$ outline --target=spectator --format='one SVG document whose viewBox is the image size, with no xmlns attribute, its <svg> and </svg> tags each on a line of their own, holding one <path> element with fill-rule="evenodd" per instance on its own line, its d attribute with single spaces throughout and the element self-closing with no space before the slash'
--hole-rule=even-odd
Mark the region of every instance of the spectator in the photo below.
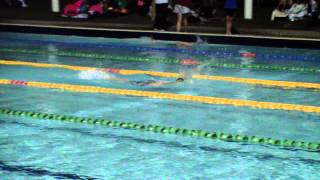
<svg viewBox="0 0 320 180">
<path fill-rule="evenodd" d="M 128 6 L 128 1 L 126 0 L 115 0 L 116 8 L 115 7 L 115 12 L 117 12 L 121 14 L 127 14 L 128 12 L 128 8 L 127 10 Z"/>
<path fill-rule="evenodd" d="M 288 11 L 287 14 L 288 12 L 288 17 L 290 21 L 293 21 L 302 19 L 308 14 L 307 9 L 307 5 L 306 1 L 300 0 L 298 0 L 296 4 L 295 2 Z"/>
<path fill-rule="evenodd" d="M 155 18 L 153 28 L 155 30 L 167 30 L 168 26 L 167 18 L 168 12 L 168 7 L 169 3 L 168 0 L 154 0 L 155 6 Z"/>
<path fill-rule="evenodd" d="M 186 31 L 188 23 L 188 19 L 187 19 L 190 12 L 191 12 L 190 8 L 192 4 L 192 0 L 176 0 L 176 3 L 174 9 L 174 13 L 178 14 L 177 15 L 177 19 L 176 28 L 177 32 L 180 32 L 181 30 L 181 25 L 183 25 L 184 32 L 185 31 Z"/>
<path fill-rule="evenodd" d="M 88 15 L 86 14 L 88 10 L 88 6 L 86 2 L 86 0 L 79 0 L 72 4 L 67 4 L 64 9 L 64 13 L 63 13 L 62 17 L 66 17 L 81 18 L 88 18 Z"/>
<path fill-rule="evenodd" d="M 137 13 L 142 16 L 144 16 L 148 14 L 149 12 L 149 8 L 151 4 L 151 0 L 138 0 L 137 3 Z"/>
<path fill-rule="evenodd" d="M 11 7 L 12 6 L 29 7 L 28 6 L 24 0 L 5 0 L 6 4 Z"/>
<path fill-rule="evenodd" d="M 128 13 L 129 12 L 128 7 L 129 5 L 127 0 L 108 0 L 108 6 L 106 11 L 108 15 L 108 16 L 113 17 L 115 17 L 123 15 Z"/>
<path fill-rule="evenodd" d="M 226 13 L 226 35 L 230 35 L 232 34 L 233 22 L 234 17 L 237 9 L 237 0 L 226 0 L 225 2 L 225 6 L 224 6 Z"/>
<path fill-rule="evenodd" d="M 309 0 L 308 8 L 309 14 L 310 17 L 311 15 L 312 19 L 316 19 L 319 14 L 318 6 L 318 2 L 317 4 L 316 0 Z"/>
<path fill-rule="evenodd" d="M 94 17 L 101 16 L 105 15 L 106 11 L 105 10 L 107 9 L 108 1 L 106 0 L 102 0 L 102 1 L 96 4 L 91 5 L 89 8 L 88 12 L 91 17 Z"/>
<path fill-rule="evenodd" d="M 278 5 L 277 8 L 277 9 L 281 11 L 286 11 L 284 10 L 290 9 L 291 5 L 292 7 L 293 1 L 294 0 L 280 0 Z"/>
<path fill-rule="evenodd" d="M 290 9 L 293 3 L 293 1 L 291 0 L 280 0 L 278 5 L 276 9 L 272 12 L 271 19 L 273 22 L 275 19 L 276 18 L 283 18 L 287 19 L 288 15 L 287 10 Z"/>
</svg>

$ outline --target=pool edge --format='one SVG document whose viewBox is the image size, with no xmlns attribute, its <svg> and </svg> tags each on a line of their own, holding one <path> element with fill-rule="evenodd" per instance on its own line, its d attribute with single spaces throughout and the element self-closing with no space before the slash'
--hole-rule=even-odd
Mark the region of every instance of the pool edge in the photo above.
<svg viewBox="0 0 320 180">
<path fill-rule="evenodd" d="M 197 38 L 199 37 L 205 41 L 210 44 L 219 44 L 242 45 L 254 46 L 271 47 L 280 47 L 306 49 L 319 49 L 320 45 L 320 39 L 289 38 L 275 37 L 252 36 L 250 35 L 238 35 L 228 36 L 220 34 L 194 33 L 181 33 L 161 31 L 139 30 L 112 29 L 104 28 L 80 27 L 53 25 L 26 24 L 20 23 L 0 23 L 0 32 L 16 32 L 31 33 L 44 34 L 67 35 L 89 36 L 92 37 L 120 38 L 130 38 L 151 37 L 157 40 L 183 41 L 190 42 L 196 42 Z"/>
</svg>

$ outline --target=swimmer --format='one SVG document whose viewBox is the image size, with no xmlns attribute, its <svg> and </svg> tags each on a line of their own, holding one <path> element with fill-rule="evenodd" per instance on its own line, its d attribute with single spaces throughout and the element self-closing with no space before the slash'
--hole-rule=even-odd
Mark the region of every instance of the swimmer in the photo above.
<svg viewBox="0 0 320 180">
<path fill-rule="evenodd" d="M 132 84 L 130 85 L 145 86 L 160 86 L 171 85 L 181 83 L 185 81 L 185 79 L 183 78 L 177 78 L 176 80 L 171 82 L 172 81 L 157 81 L 153 80 L 141 81 L 128 81 L 128 83 Z"/>
<path fill-rule="evenodd" d="M 177 42 L 177 46 L 180 47 L 187 47 L 185 48 L 191 47 L 195 44 L 191 42 L 178 41 L 180 42 Z"/>
<path fill-rule="evenodd" d="M 196 36 L 197 40 L 196 38 L 196 42 L 189 42 L 179 41 L 175 44 L 179 47 L 183 47 L 187 48 L 191 47 L 195 45 L 203 44 L 204 42 L 201 38 L 200 36 Z"/>
<path fill-rule="evenodd" d="M 110 80 L 124 82 L 128 82 L 128 80 L 124 78 L 121 78 L 115 77 L 110 73 L 105 72 L 102 70 L 89 70 L 85 71 L 81 71 L 79 74 L 79 78 L 81 79 L 90 80 Z"/>
<path fill-rule="evenodd" d="M 183 78 L 178 78 L 174 81 L 149 80 L 143 81 L 134 81 L 124 78 L 114 77 L 108 73 L 98 70 L 88 70 L 90 71 L 85 71 L 81 72 L 79 76 L 80 76 L 81 79 L 85 79 L 89 80 L 100 79 L 115 81 L 121 82 L 124 83 L 128 83 L 132 85 L 141 86 L 160 86 L 171 85 L 184 82 L 186 80 Z"/>
</svg>

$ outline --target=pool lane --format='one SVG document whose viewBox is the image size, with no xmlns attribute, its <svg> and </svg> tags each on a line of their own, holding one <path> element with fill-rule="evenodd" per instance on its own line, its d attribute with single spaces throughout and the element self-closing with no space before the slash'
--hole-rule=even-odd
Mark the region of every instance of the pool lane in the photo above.
<svg viewBox="0 0 320 180">
<path fill-rule="evenodd" d="M 130 75 L 143 74 L 161 77 L 172 78 L 177 78 L 185 76 L 179 73 L 161 72 L 156 71 L 134 70 L 123 69 L 105 68 L 101 69 L 99 68 L 80 66 L 75 66 L 59 64 L 37 63 L 24 61 L 8 60 L 0 60 L 0 64 L 6 65 L 29 66 L 40 68 L 60 68 L 77 71 L 85 71 L 100 70 L 105 72 L 118 74 L 125 75 Z M 212 76 L 206 75 L 196 74 L 191 76 L 192 78 L 200 80 L 224 81 L 228 82 L 239 83 L 254 85 L 259 85 L 271 87 L 291 88 L 293 89 L 297 88 L 316 89 L 320 89 L 320 83 L 309 83 L 303 82 L 285 81 L 265 80 L 250 78 L 231 77 L 219 76 Z"/>
<path fill-rule="evenodd" d="M 53 89 L 57 89 L 77 92 L 86 93 L 95 93 L 110 94 L 131 96 L 146 97 L 150 98 L 165 99 L 173 100 L 194 102 L 210 104 L 217 104 L 224 105 L 239 106 L 255 108 L 268 109 L 281 110 L 294 111 L 298 111 L 308 113 L 320 113 L 320 106 L 313 106 L 293 104 L 278 103 L 268 102 L 264 102 L 248 100 L 233 99 L 229 98 L 224 98 L 204 96 L 197 96 L 181 94 L 165 93 L 150 91 L 133 90 L 123 89 L 108 88 L 93 86 L 89 86 L 69 84 L 63 84 L 42 82 L 30 81 L 15 80 L 5 79 L 0 79 L 0 84 L 6 85 L 23 86 L 40 88 Z"/>
<path fill-rule="evenodd" d="M 176 127 L 169 127 L 158 125 L 146 124 L 142 124 L 127 122 L 113 121 L 104 119 L 70 116 L 58 114 L 52 114 L 37 112 L 18 110 L 9 109 L 5 108 L 0 108 L 0 114 L 11 116 L 26 117 L 37 119 L 53 120 L 67 122 L 72 122 L 86 124 L 106 126 L 108 127 L 125 129 L 143 131 L 147 131 L 155 133 L 164 134 L 170 134 L 187 136 L 199 138 L 204 138 L 229 142 L 247 143 L 264 145 L 277 146 L 281 146 L 286 148 L 290 148 L 299 149 L 310 151 L 320 151 L 320 143 L 316 142 L 309 142 L 292 140 L 284 139 L 275 139 L 267 137 L 263 137 L 244 135 L 224 133 L 225 132 L 211 132 L 200 130 L 178 128 Z"/>
<path fill-rule="evenodd" d="M 244 69 L 263 70 L 286 71 L 291 72 L 314 73 L 319 73 L 320 69 L 318 68 L 305 67 L 301 66 L 275 65 L 270 64 L 270 62 L 267 64 L 242 64 L 227 62 L 220 62 L 207 60 L 211 58 L 206 57 L 204 61 L 194 60 L 197 58 L 165 58 L 136 56 L 132 56 L 116 55 L 109 53 L 95 53 L 87 51 L 66 51 L 62 50 L 56 51 L 52 51 L 36 49 L 7 48 L 0 48 L 0 52 L 11 53 L 22 53 L 44 55 L 51 55 L 69 57 L 87 58 L 106 59 L 114 61 L 142 62 L 152 63 L 156 63 L 184 65 L 204 65 L 214 67 L 226 68 L 237 69 Z M 243 57 L 244 59 L 251 60 L 257 58 L 253 56 L 254 57 Z"/>
</svg>

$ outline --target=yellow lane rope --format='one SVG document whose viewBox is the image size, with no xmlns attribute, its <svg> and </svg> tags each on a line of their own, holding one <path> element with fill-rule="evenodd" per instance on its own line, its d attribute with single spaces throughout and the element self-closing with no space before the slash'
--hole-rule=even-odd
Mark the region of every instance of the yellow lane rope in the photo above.
<svg viewBox="0 0 320 180">
<path fill-rule="evenodd" d="M 197 102 L 201 103 L 214 104 L 240 106 L 256 108 L 267 109 L 285 110 L 292 111 L 297 111 L 313 113 L 320 113 L 320 107 L 316 106 L 311 106 L 291 104 L 278 103 L 268 102 L 263 102 L 248 100 L 233 99 L 202 96 L 197 96 L 181 94 L 165 93 L 145 91 L 135 90 L 119 89 L 90 86 L 79 85 L 65 84 L 49 83 L 43 82 L 25 81 L 4 79 L 0 79 L 0 84 L 6 84 L 22 86 L 37 87 L 37 88 L 58 89 L 72 91 L 76 92 L 97 93 L 124 95 L 136 96 L 163 99 L 175 100 Z"/>
<path fill-rule="evenodd" d="M 265 80 L 249 78 L 229 77 L 220 76 L 198 75 L 193 75 L 192 78 L 204 80 L 223 81 L 230 82 L 247 84 L 256 85 L 269 86 L 287 88 L 301 88 L 316 89 L 320 89 L 320 84 L 318 83 L 295 82 L 291 81 L 285 81 Z M 55 64 L 39 63 L 20 61 L 0 60 L 0 64 L 11 65 L 21 65 L 37 67 L 42 68 L 61 68 L 78 71 L 91 70 L 99 70 L 99 68 L 88 67 L 78 66 L 65 65 Z M 137 70 L 115 69 L 110 69 L 109 68 L 110 72 L 115 72 L 119 74 L 125 75 L 144 74 L 155 76 L 171 78 L 178 78 L 184 75 L 178 73 L 160 72 L 151 71 Z"/>
</svg>

